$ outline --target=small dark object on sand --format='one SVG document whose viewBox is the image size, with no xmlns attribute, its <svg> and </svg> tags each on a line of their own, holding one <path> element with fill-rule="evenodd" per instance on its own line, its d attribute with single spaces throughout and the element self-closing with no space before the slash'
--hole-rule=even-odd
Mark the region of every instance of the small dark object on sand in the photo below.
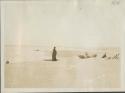
<svg viewBox="0 0 125 93">
<path fill-rule="evenodd" d="M 113 59 L 119 59 L 119 54 L 117 54 L 113 57 L 111 58 Z"/>
<path fill-rule="evenodd" d="M 85 57 L 84 55 L 79 55 L 78 57 L 82 59 L 86 58 Z"/>
<path fill-rule="evenodd" d="M 97 54 L 95 54 L 91 57 L 97 57 Z"/>
<path fill-rule="evenodd" d="M 39 49 L 35 49 L 37 50 L 33 50 L 36 51 L 41 51 Z"/>
<path fill-rule="evenodd" d="M 107 57 L 106 52 L 102 57 L 102 58 L 106 58 Z"/>
<path fill-rule="evenodd" d="M 7 60 L 6 63 L 7 64 L 11 63 Z"/>
<path fill-rule="evenodd" d="M 111 57 L 106 58 L 109 59 L 111 59 Z"/>
</svg>

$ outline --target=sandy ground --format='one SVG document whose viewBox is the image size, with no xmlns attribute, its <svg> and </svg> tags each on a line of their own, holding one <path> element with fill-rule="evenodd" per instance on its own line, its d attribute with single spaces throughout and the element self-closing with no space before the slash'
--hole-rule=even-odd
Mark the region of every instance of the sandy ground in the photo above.
<svg viewBox="0 0 125 93">
<path fill-rule="evenodd" d="M 42 59 L 38 61 L 26 61 L 14 62 L 7 64 L 5 64 L 5 87 L 8 88 L 119 88 L 120 86 L 120 60 L 118 59 L 103 59 L 99 57 L 95 58 L 81 59 L 77 56 L 71 55 L 73 56 L 69 56 L 73 53 L 66 53 L 65 56 L 60 56 L 63 52 L 59 54 L 59 61 L 54 62 L 52 61 L 45 61 Z"/>
</svg>

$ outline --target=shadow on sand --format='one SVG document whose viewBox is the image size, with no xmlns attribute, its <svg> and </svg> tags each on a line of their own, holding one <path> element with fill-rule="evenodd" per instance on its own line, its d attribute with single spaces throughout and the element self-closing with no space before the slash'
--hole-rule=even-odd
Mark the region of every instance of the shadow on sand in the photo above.
<svg viewBox="0 0 125 93">
<path fill-rule="evenodd" d="M 42 61 L 54 61 L 51 59 L 45 59 Z M 55 60 L 55 61 L 59 61 L 57 60 L 59 59 Z"/>
</svg>

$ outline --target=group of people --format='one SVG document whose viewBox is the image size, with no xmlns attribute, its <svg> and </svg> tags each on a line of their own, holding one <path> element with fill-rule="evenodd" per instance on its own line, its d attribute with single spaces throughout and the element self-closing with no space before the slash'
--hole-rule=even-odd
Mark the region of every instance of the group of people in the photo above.
<svg viewBox="0 0 125 93">
<path fill-rule="evenodd" d="M 121 54 L 118 53 L 111 57 L 106 55 L 108 54 L 104 53 L 101 58 L 102 58 L 106 59 L 104 58 L 110 59 L 119 59 L 119 55 Z M 85 54 L 86 55 L 81 55 L 77 56 L 81 59 L 92 58 L 98 57 L 97 56 L 97 54 L 91 55 L 93 56 L 88 55 L 87 51 Z"/>
<path fill-rule="evenodd" d="M 56 55 L 57 55 L 56 47 L 54 46 L 52 54 L 52 61 L 57 61 Z M 79 55 L 79 58 L 84 59 L 84 58 L 88 58 L 97 57 L 97 54 L 95 54 L 91 56 L 88 55 L 88 53 L 85 53 L 85 57 L 84 55 Z M 117 54 L 112 57 L 107 57 L 107 56 L 106 52 L 102 57 L 103 58 L 114 59 L 118 59 L 119 58 L 119 54 Z"/>
<path fill-rule="evenodd" d="M 56 47 L 54 46 L 52 54 L 52 61 L 57 61 L 57 56 L 56 58 L 57 54 Z M 89 53 L 85 53 L 86 57 L 83 55 L 79 55 L 79 58 L 83 59 L 86 58 L 92 58 L 87 54 Z M 114 58 L 112 59 L 118 59 L 119 58 L 119 54 L 117 54 L 113 57 L 108 57 L 108 59 Z M 102 57 L 102 58 L 106 58 L 107 57 L 106 52 Z M 91 57 L 97 57 L 97 54 L 95 54 Z M 7 61 L 5 62 L 8 64 L 11 62 Z"/>
</svg>

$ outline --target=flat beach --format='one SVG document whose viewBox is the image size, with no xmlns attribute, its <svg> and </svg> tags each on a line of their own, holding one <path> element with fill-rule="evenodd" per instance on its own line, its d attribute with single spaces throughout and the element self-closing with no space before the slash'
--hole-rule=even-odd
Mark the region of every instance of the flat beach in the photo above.
<svg viewBox="0 0 125 93">
<path fill-rule="evenodd" d="M 5 52 L 5 60 L 9 60 L 10 63 L 8 64 L 5 63 L 5 87 L 8 88 L 119 88 L 120 86 L 120 59 L 113 59 L 101 58 L 102 54 L 107 53 L 107 56 L 112 56 L 120 52 L 118 48 L 114 48 L 108 49 L 109 48 L 104 49 L 100 49 L 76 50 L 58 50 L 58 56 L 57 54 L 58 61 L 51 61 L 51 51 L 42 49 L 44 48 L 38 48 L 39 50 L 36 51 L 37 48 L 33 47 L 31 48 L 20 48 L 21 50 L 18 48 L 10 47 L 6 47 Z M 87 52 L 90 56 L 92 53 L 96 53 L 98 57 L 94 58 L 91 58 L 81 59 L 77 56 L 84 53 Z"/>
</svg>

